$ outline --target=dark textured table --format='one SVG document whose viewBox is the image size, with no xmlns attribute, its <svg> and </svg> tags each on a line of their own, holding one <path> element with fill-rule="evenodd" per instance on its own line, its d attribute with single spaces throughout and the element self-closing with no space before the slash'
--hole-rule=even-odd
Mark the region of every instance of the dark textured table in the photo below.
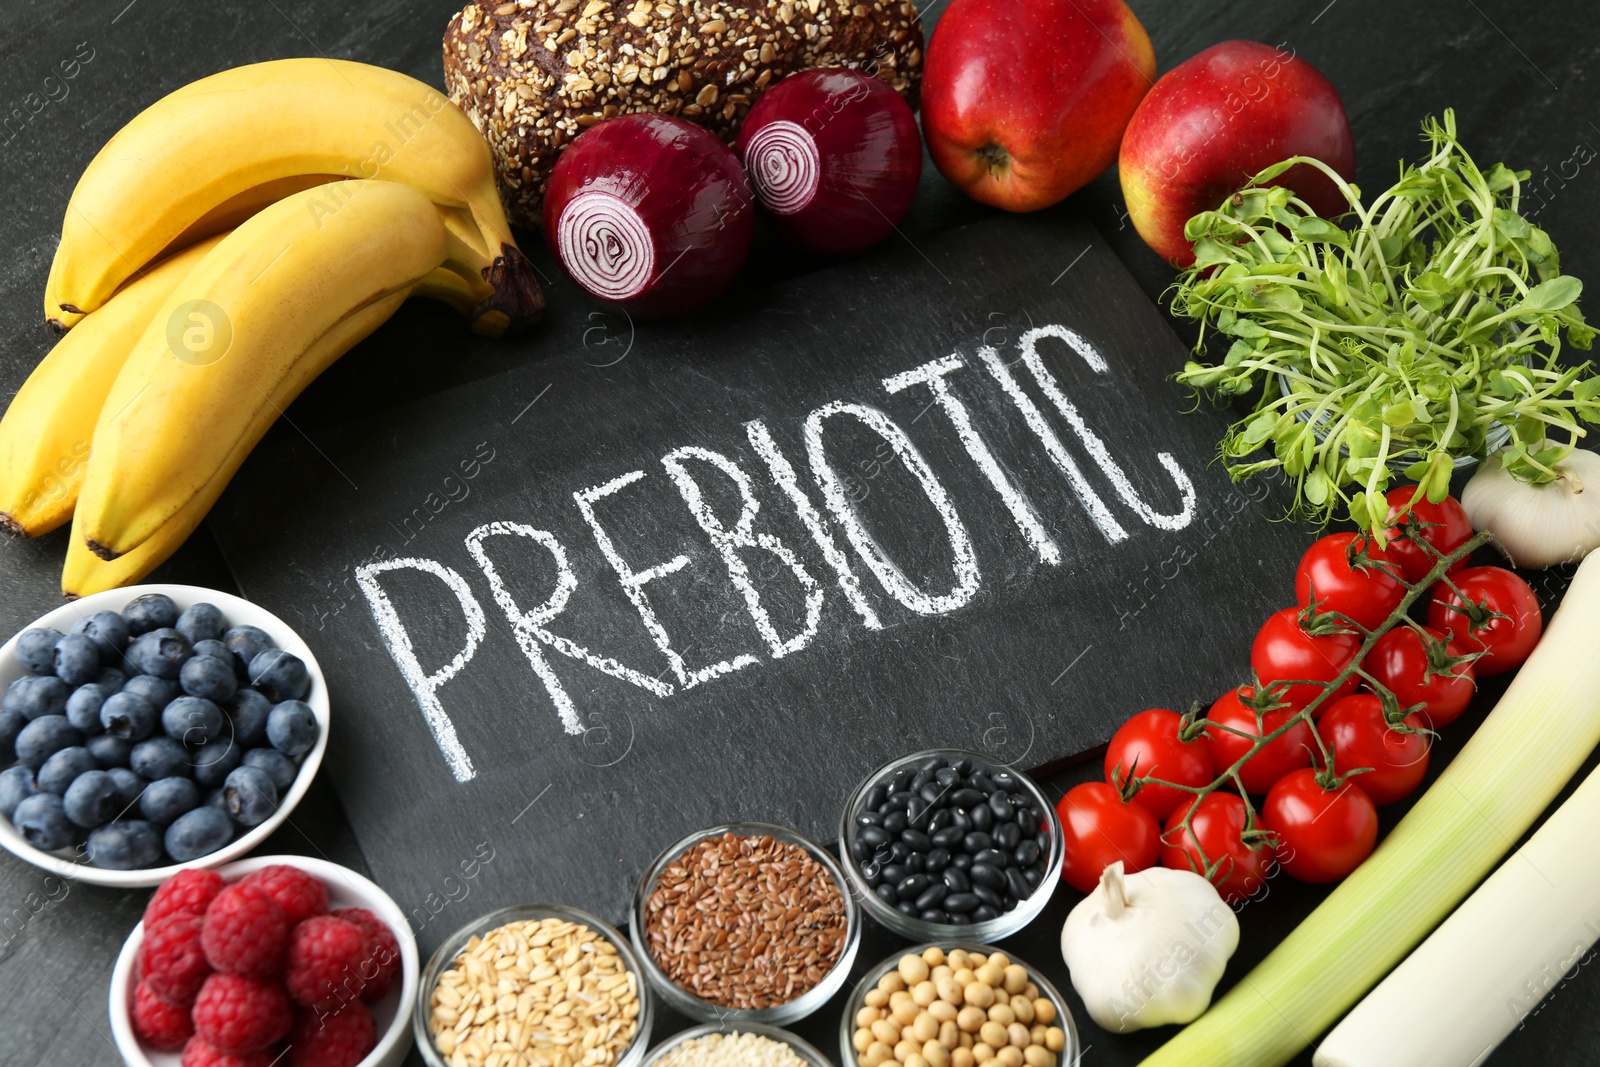
<svg viewBox="0 0 1600 1067">
<path fill-rule="evenodd" d="M 1361 184 L 1372 190 L 1389 183 L 1399 157 L 1416 154 L 1419 119 L 1453 105 L 1463 138 L 1480 162 L 1499 160 L 1534 171 L 1536 218 L 1562 248 L 1564 269 L 1581 277 L 1600 277 L 1600 214 L 1594 163 L 1600 150 L 1600 37 L 1587 4 L 1515 4 L 1502 0 L 1340 0 L 1279 4 L 1131 0 L 1152 36 L 1162 70 L 1220 39 L 1246 37 L 1290 48 L 1326 73 L 1342 94 L 1356 132 Z M 0 174 L 12 211 L 0 221 L 0 245 L 15 257 L 0 274 L 0 377 L 9 396 L 52 342 L 39 321 L 39 298 L 65 203 L 84 163 L 123 122 L 165 92 L 225 66 L 293 55 L 328 55 L 384 64 L 439 84 L 438 36 L 453 8 L 450 0 L 371 0 L 359 4 L 274 0 L 263 3 L 143 0 L 91 4 L 9 0 L 0 12 Z M 59 883 L 8 855 L 0 856 L 0 1062 L 10 1067 L 115 1064 L 104 1004 L 114 954 L 140 913 L 146 894 Z M 503 369 L 505 363 L 478 357 L 380 373 L 368 350 L 311 388 L 290 414 L 308 435 L 355 412 L 377 411 Z M 1492 1058 L 1492 1064 L 1600 1063 L 1600 977 L 1582 965 Z M 0 544 L 0 630 L 11 632 L 55 604 L 64 532 L 32 542 Z M 360 869 L 367 866 L 326 781 L 338 768 L 325 766 L 322 779 L 263 851 L 314 854 Z M 1319 900 L 1323 892 L 1280 879 L 1241 913 L 1242 941 L 1224 983 L 1244 974 Z M 1114 177 L 1107 175 L 1075 198 L 1153 299 L 1171 277 L 1128 227 Z M 987 216 L 930 170 L 904 233 L 908 241 Z M 1077 895 L 1062 889 L 1043 917 L 1004 947 L 1048 970 L 1074 1003 L 1057 948 L 1058 928 Z M 234 580 L 212 537 L 203 529 L 155 578 L 232 589 Z M 1088 1064 L 1134 1064 L 1170 1030 L 1118 1039 L 1097 1030 L 1077 1013 Z M 748 271 L 755 276 L 778 276 L 816 268 L 763 241 Z M 795 1028 L 837 1057 L 838 1003 Z M 1045 776 L 1052 797 L 1099 772 L 1092 757 Z M 1441 745 L 1444 756 L 1491 705 L 1498 688 L 1489 689 Z M 895 938 L 869 928 L 858 970 L 896 949 Z M 1538 583 L 1547 603 L 1560 596 L 1558 575 Z M 528 237 L 542 269 L 554 269 L 533 234 Z M 682 1023 L 663 1017 L 658 1035 Z"/>
</svg>

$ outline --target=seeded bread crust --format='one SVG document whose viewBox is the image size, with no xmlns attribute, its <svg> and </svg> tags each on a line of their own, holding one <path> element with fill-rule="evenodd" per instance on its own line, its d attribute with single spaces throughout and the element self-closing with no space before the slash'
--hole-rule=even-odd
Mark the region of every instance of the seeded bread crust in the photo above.
<svg viewBox="0 0 1600 1067">
<path fill-rule="evenodd" d="M 923 34 L 916 8 L 907 0 L 784 0 L 780 2 L 721 0 L 474 0 L 452 19 L 444 37 L 444 67 L 448 94 L 486 136 L 494 155 L 503 198 L 513 222 L 536 227 L 546 180 L 561 148 L 599 119 L 643 110 L 678 116 L 702 124 L 731 145 L 752 102 L 766 87 L 789 73 L 819 67 L 846 67 L 871 71 L 916 107 L 923 53 Z"/>
</svg>

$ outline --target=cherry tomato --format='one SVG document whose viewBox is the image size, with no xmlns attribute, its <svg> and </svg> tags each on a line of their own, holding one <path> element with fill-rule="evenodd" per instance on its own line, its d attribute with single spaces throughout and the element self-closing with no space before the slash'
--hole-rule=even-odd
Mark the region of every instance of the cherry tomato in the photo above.
<svg viewBox="0 0 1600 1067">
<path fill-rule="evenodd" d="M 1447 555 L 1459 548 L 1471 538 L 1473 531 L 1465 510 L 1455 498 L 1448 496 L 1437 505 L 1420 496 L 1413 504 L 1412 499 L 1418 490 L 1416 486 L 1396 486 L 1385 493 L 1390 505 L 1388 521 L 1397 535 L 1385 547 L 1386 557 L 1400 565 L 1403 579 L 1413 584 L 1423 581 L 1435 563 L 1435 557 L 1404 532 L 1407 518 L 1415 518 L 1418 536 L 1443 555 Z M 1463 559 L 1451 567 L 1451 574 L 1466 564 Z"/>
<path fill-rule="evenodd" d="M 1302 629 L 1298 608 L 1285 608 L 1269 616 L 1254 639 L 1251 652 L 1251 664 L 1259 683 L 1264 687 L 1278 681 L 1291 680 L 1303 683 L 1330 682 L 1353 661 L 1362 643 L 1362 637 L 1350 632 L 1335 632 L 1312 635 Z M 1280 698 L 1295 707 L 1304 707 L 1322 692 L 1323 686 L 1315 684 L 1297 684 L 1286 687 Z M 1322 706 L 1356 689 L 1357 679 L 1353 674 Z M 1325 625 L 1336 626 L 1333 620 L 1326 620 Z"/>
<path fill-rule="evenodd" d="M 1344 775 L 1363 767 L 1371 769 L 1352 778 L 1376 805 L 1383 806 L 1401 799 L 1413 792 L 1426 776 L 1433 737 L 1419 731 L 1424 725 L 1417 714 L 1408 715 L 1401 724 L 1417 732 L 1405 732 L 1391 725 L 1386 719 L 1380 697 L 1363 693 L 1343 698 L 1333 704 L 1317 723 L 1317 729 L 1332 752 L 1336 771 Z"/>
<path fill-rule="evenodd" d="M 1092 781 L 1079 784 L 1067 792 L 1056 806 L 1063 829 L 1064 856 L 1062 878 L 1079 891 L 1087 893 L 1095 887 L 1105 867 L 1118 860 L 1123 861 L 1127 874 L 1156 865 L 1160 846 L 1161 826 L 1147 808 L 1122 801 L 1119 791 L 1104 782 Z"/>
<path fill-rule="evenodd" d="M 1378 822 L 1375 804 L 1352 778 L 1330 789 L 1319 782 L 1319 772 L 1306 767 L 1284 777 L 1269 791 L 1260 815 L 1263 826 L 1278 836 L 1276 861 L 1292 878 L 1311 883 L 1324 883 L 1342 880 L 1366 859 L 1376 845 Z"/>
<path fill-rule="evenodd" d="M 1306 551 L 1297 568 L 1295 582 L 1297 601 L 1301 607 L 1311 606 L 1314 595 L 1318 611 L 1337 612 L 1370 631 L 1381 625 L 1401 602 L 1408 590 L 1396 577 L 1401 569 L 1364 535 L 1353 533 L 1337 533 L 1320 538 Z"/>
<path fill-rule="evenodd" d="M 1216 865 L 1210 878 L 1226 902 L 1232 903 L 1249 897 L 1264 886 L 1275 850 L 1264 843 L 1252 848 L 1240 837 L 1246 826 L 1247 811 L 1242 799 L 1234 793 L 1213 792 L 1199 799 L 1198 805 L 1189 800 L 1169 817 L 1161 837 L 1161 864 L 1169 868 L 1204 873 L 1208 865 Z M 1183 818 L 1191 806 L 1196 810 L 1188 833 L 1182 828 Z"/>
<path fill-rule="evenodd" d="M 1282 707 L 1263 711 L 1258 725 L 1256 710 L 1247 703 L 1253 699 L 1252 687 L 1243 686 L 1225 694 L 1214 703 L 1207 714 L 1207 739 L 1215 772 L 1224 771 L 1247 753 L 1254 742 L 1229 730 L 1238 730 L 1258 739 L 1282 726 L 1298 711 L 1293 707 Z M 1316 744 L 1310 725 L 1302 721 L 1266 745 L 1239 769 L 1246 791 L 1255 794 L 1266 793 L 1276 781 L 1291 771 L 1311 765 Z"/>
<path fill-rule="evenodd" d="M 1208 784 L 1215 776 L 1209 747 L 1203 734 L 1192 741 L 1181 741 L 1182 716 L 1168 709 L 1150 709 L 1132 716 L 1113 734 L 1104 763 L 1107 782 L 1120 791 L 1128 778 L 1151 776 L 1185 785 L 1199 787 Z M 1191 795 L 1168 786 L 1146 784 L 1139 787 L 1132 802 L 1146 808 L 1158 819 L 1164 819 Z"/>
<path fill-rule="evenodd" d="M 1373 679 L 1393 693 L 1402 709 L 1421 703 L 1426 706 L 1418 713 L 1425 725 L 1436 730 L 1456 719 L 1468 706 L 1475 691 L 1475 673 L 1473 661 L 1451 664 L 1450 659 L 1468 654 L 1462 643 L 1431 627 L 1423 627 L 1427 640 L 1408 626 L 1398 626 L 1380 637 L 1364 661 L 1364 667 Z"/>
<path fill-rule="evenodd" d="M 1528 583 L 1507 569 L 1494 566 L 1464 568 L 1450 578 L 1465 597 L 1465 601 L 1442 582 L 1434 589 L 1428 612 L 1428 625 L 1434 629 L 1451 632 L 1468 650 L 1487 649 L 1487 654 L 1473 663 L 1477 676 L 1490 676 L 1513 670 L 1526 660 L 1542 634 L 1542 618 L 1537 598 Z M 1484 608 L 1505 617 L 1484 617 Z"/>
</svg>

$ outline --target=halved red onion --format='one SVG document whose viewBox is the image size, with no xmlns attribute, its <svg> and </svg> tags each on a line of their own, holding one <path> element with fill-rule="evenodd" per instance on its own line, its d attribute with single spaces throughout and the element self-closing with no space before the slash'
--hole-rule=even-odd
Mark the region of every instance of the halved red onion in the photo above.
<svg viewBox="0 0 1600 1067">
<path fill-rule="evenodd" d="M 595 297 L 619 305 L 635 318 L 663 318 L 687 312 L 712 301 L 730 285 L 748 255 L 753 227 L 752 195 L 747 177 L 732 152 L 707 130 L 675 117 L 640 113 L 603 120 L 587 130 L 559 157 L 548 182 L 542 211 L 546 239 L 572 279 Z"/>
<path fill-rule="evenodd" d="M 917 123 L 909 105 L 882 81 L 854 70 L 831 68 L 805 71 L 783 79 L 758 99 L 742 126 L 736 146 L 762 204 L 792 241 L 814 251 L 838 255 L 858 252 L 884 239 L 904 216 L 914 196 L 922 168 L 922 147 Z"/>
</svg>

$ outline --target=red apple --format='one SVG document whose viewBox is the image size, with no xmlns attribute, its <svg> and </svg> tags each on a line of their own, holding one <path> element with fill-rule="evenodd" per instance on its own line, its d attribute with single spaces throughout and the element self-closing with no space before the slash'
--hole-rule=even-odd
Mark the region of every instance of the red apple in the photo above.
<svg viewBox="0 0 1600 1067">
<path fill-rule="evenodd" d="M 942 174 L 976 200 L 1012 211 L 1032 211 L 1053 205 L 1091 180 L 1114 162 L 1123 130 L 1154 77 L 1155 55 L 1144 28 L 1122 0 L 952 0 L 933 32 L 925 61 L 921 100 L 924 132 L 932 159 Z"/>
<path fill-rule="evenodd" d="M 1184 225 L 1195 213 L 1214 209 L 1258 171 L 1292 156 L 1303 155 L 1321 160 L 1349 181 L 1355 179 L 1354 141 L 1344 107 L 1330 82 L 1304 59 L 1257 42 L 1236 40 L 1214 45 L 1166 73 L 1145 96 L 1127 126 L 1119 156 L 1120 179 L 1130 220 L 1150 247 L 1174 266 L 1184 267 L 1194 262 L 1191 244 L 1184 237 Z M 1321 217 L 1342 215 L 1349 205 L 1332 180 L 1313 168 L 1299 164 L 1271 183 L 1291 188 Z"/>
</svg>

